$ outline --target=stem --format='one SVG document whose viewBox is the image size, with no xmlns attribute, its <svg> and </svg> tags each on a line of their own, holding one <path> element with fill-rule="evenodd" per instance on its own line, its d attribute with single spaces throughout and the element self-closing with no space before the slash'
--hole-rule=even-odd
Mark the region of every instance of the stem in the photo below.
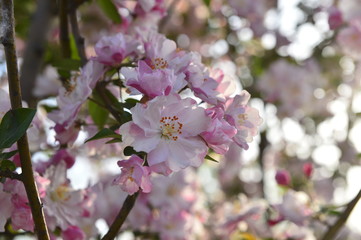
<svg viewBox="0 0 361 240">
<path fill-rule="evenodd" d="M 54 13 L 54 1 L 44 0 L 37 0 L 37 9 L 32 19 L 31 25 L 29 30 L 29 34 L 26 47 L 24 54 L 20 77 L 21 79 L 23 96 L 23 100 L 29 103 L 29 105 L 33 107 L 36 106 L 35 101 L 33 104 L 33 96 L 32 94 L 35 84 L 36 77 L 39 71 L 45 50 L 46 34 L 48 31 L 51 20 Z"/>
<path fill-rule="evenodd" d="M 70 42 L 68 24 L 68 16 L 67 14 L 68 0 L 60 0 L 59 3 L 59 12 L 60 30 L 60 34 L 59 38 L 60 40 L 60 44 L 62 52 L 64 58 L 70 58 L 71 54 Z"/>
<path fill-rule="evenodd" d="M 119 212 L 117 216 L 110 227 L 108 231 L 101 240 L 114 240 L 117 235 L 120 229 L 127 217 L 134 205 L 137 198 L 139 194 L 139 192 L 136 193 L 132 195 L 128 195 L 124 202 L 122 207 Z"/>
<path fill-rule="evenodd" d="M 82 66 L 83 66 L 86 64 L 87 60 L 86 54 L 85 52 L 84 39 L 80 34 L 77 18 L 76 9 L 71 9 L 69 14 L 71 27 L 72 31 L 75 41 L 77 48 L 78 54 L 81 60 Z"/>
<path fill-rule="evenodd" d="M 2 0 L 1 9 L 3 20 L 1 28 L 2 36 L 2 44 L 4 45 L 6 60 L 8 77 L 9 91 L 10 98 L 12 109 L 22 108 L 22 104 L 20 84 L 17 65 L 17 59 L 14 39 L 15 35 L 14 30 L 14 9 L 12 0 Z M 22 171 L 21 175 L 30 205 L 35 226 L 35 231 L 39 240 L 48 240 L 49 236 L 45 220 L 41 202 L 39 196 L 33 173 L 31 159 L 28 142 L 26 134 L 18 140 L 17 144 L 19 152 Z"/>
<path fill-rule="evenodd" d="M 352 211 L 361 197 L 361 190 L 360 190 L 354 199 L 350 201 L 347 205 L 346 209 L 344 211 L 339 217 L 338 219 L 333 226 L 330 227 L 323 237 L 322 240 L 330 240 L 334 239 L 334 238 L 343 225 L 344 225 Z"/>
<path fill-rule="evenodd" d="M 0 177 L 3 177 L 10 178 L 10 179 L 22 181 L 22 175 L 16 173 L 8 170 L 4 170 L 6 171 L 0 171 Z"/>
<path fill-rule="evenodd" d="M 260 182 L 261 197 L 265 198 L 265 180 L 264 182 L 265 174 L 264 164 L 263 162 L 265 151 L 268 145 L 269 145 L 266 135 L 266 131 L 265 131 L 260 134 L 261 138 L 260 144 L 259 147 L 260 148 L 259 160 L 260 169 L 262 174 L 260 175 L 262 176 Z"/>
</svg>

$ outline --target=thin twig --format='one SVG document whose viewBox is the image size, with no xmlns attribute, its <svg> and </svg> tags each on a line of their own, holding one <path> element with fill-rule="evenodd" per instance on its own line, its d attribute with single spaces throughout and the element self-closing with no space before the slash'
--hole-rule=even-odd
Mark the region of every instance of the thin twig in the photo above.
<svg viewBox="0 0 361 240">
<path fill-rule="evenodd" d="M 35 86 L 35 81 L 41 65 L 42 60 L 45 50 L 46 35 L 48 31 L 52 17 L 54 14 L 54 5 L 55 1 L 43 0 L 37 0 L 37 9 L 32 19 L 31 25 L 29 31 L 29 35 L 27 39 L 27 43 L 23 58 L 20 77 L 21 79 L 21 84 L 23 95 L 23 100 L 29 103 L 29 106 L 32 107 L 36 106 L 35 101 L 33 104 L 33 90 Z"/>
<path fill-rule="evenodd" d="M 3 20 L 6 19 L 6 22 L 3 22 L 1 28 L 2 38 L 2 44 L 4 45 L 8 77 L 9 91 L 10 98 L 12 109 L 17 109 L 22 107 L 22 102 L 20 84 L 17 63 L 17 59 L 15 47 L 14 18 L 14 9 L 12 0 L 1 0 L 1 9 Z M 48 230 L 45 221 L 42 205 L 38 192 L 33 173 L 31 159 L 28 142 L 26 133 L 24 136 L 19 139 L 17 143 L 20 159 L 22 171 L 21 178 L 22 176 L 24 186 L 26 191 L 32 213 L 36 233 L 39 240 L 48 240 L 49 238 Z"/>
<path fill-rule="evenodd" d="M 349 216 L 354 208 L 361 197 L 361 190 L 360 190 L 354 199 L 350 201 L 347 205 L 346 209 L 342 212 L 338 219 L 328 230 L 323 237 L 322 240 L 330 240 L 334 239 L 334 238 L 338 232 L 346 222 Z"/>
<path fill-rule="evenodd" d="M 117 235 L 120 229 L 127 217 L 134 205 L 137 198 L 139 194 L 139 192 L 136 193 L 132 195 L 128 195 L 123 204 L 123 205 L 115 219 L 111 225 L 108 231 L 105 235 L 101 240 L 114 240 Z"/>
</svg>

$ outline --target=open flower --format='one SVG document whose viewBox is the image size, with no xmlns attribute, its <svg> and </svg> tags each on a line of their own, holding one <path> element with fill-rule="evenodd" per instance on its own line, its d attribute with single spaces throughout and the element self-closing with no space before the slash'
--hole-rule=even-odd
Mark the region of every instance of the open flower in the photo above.
<svg viewBox="0 0 361 240">
<path fill-rule="evenodd" d="M 113 184 L 120 185 L 121 189 L 131 195 L 138 191 L 140 187 L 144 193 L 149 193 L 151 190 L 151 184 L 149 176 L 150 172 L 148 167 L 142 166 L 143 160 L 136 155 L 133 155 L 127 160 L 118 161 L 118 166 L 121 167 L 121 175 L 114 180 Z"/>
<path fill-rule="evenodd" d="M 127 123 L 121 126 L 120 130 L 125 144 L 133 146 L 136 151 L 143 151 L 148 153 L 147 160 L 149 165 L 153 171 L 160 172 L 164 174 L 168 174 L 172 171 L 178 171 L 189 166 L 199 166 L 207 153 L 208 148 L 204 141 L 200 138 L 199 134 L 207 129 L 210 120 L 205 113 L 205 109 L 197 106 L 195 101 L 189 98 L 181 99 L 179 95 L 172 94 L 168 96 L 160 96 L 153 99 L 146 104 L 148 105 L 137 104 L 131 111 L 133 115 L 133 121 Z"/>
<path fill-rule="evenodd" d="M 223 119 L 224 113 L 223 109 L 219 107 L 215 107 L 206 109 L 206 113 L 211 119 L 211 123 L 208 128 L 207 131 L 202 133 L 201 135 L 211 149 L 220 154 L 224 154 L 229 150 L 229 145 L 233 142 L 232 138 L 236 135 L 237 129 L 229 124 L 228 122 Z"/>
<path fill-rule="evenodd" d="M 258 110 L 254 108 L 247 105 L 250 98 L 250 94 L 247 91 L 243 90 L 240 95 L 238 95 L 226 102 L 227 107 L 225 113 L 225 119 L 233 126 L 238 130 L 236 134 L 233 139 L 239 146 L 247 150 L 249 148 L 248 143 L 252 141 L 254 136 L 258 134 L 258 127 L 262 124 L 263 120 L 259 115 Z"/>
<path fill-rule="evenodd" d="M 185 85 L 185 81 L 178 81 L 172 69 L 154 69 L 150 66 L 144 61 L 138 61 L 138 68 L 122 68 L 121 72 L 124 76 L 126 80 L 125 85 L 129 86 L 132 94 L 137 94 L 141 93 L 148 96 L 149 98 L 153 98 L 157 96 L 166 95 L 172 92 L 177 92 L 182 89 Z"/>
<path fill-rule="evenodd" d="M 137 52 L 137 47 L 139 46 L 140 42 L 130 36 L 122 34 L 123 33 L 119 33 L 113 36 L 104 36 L 96 43 L 95 47 L 95 51 L 97 54 L 96 60 L 103 64 L 111 66 L 115 66 L 119 64 L 128 56 Z"/>
</svg>

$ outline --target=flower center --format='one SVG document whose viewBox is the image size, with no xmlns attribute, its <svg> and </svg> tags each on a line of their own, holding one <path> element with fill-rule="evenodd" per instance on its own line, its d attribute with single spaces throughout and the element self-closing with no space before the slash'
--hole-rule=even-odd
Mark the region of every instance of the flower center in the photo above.
<svg viewBox="0 0 361 240">
<path fill-rule="evenodd" d="M 164 69 L 168 67 L 168 64 L 166 60 L 162 58 L 155 58 L 154 60 L 153 58 L 150 66 L 153 70 L 158 69 Z"/>
<path fill-rule="evenodd" d="M 240 125 L 243 125 L 248 118 L 247 114 L 243 113 L 241 114 L 239 114 L 238 117 L 238 121 Z"/>
<path fill-rule="evenodd" d="M 70 188 L 68 186 L 64 185 L 61 185 L 55 189 L 56 190 L 50 193 L 50 197 L 54 202 L 59 201 L 65 201 L 69 199 L 70 197 L 69 192 Z"/>
<path fill-rule="evenodd" d="M 177 141 L 178 139 L 178 135 L 183 133 L 182 132 L 183 124 L 178 121 L 179 118 L 176 116 L 172 116 L 174 117 L 162 117 L 160 121 L 161 137 L 166 139 L 169 140 Z"/>
</svg>

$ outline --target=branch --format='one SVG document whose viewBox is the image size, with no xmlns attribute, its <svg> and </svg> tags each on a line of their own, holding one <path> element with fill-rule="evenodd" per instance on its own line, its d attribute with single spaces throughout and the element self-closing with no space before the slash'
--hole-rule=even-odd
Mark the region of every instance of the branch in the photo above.
<svg viewBox="0 0 361 240">
<path fill-rule="evenodd" d="M 136 193 L 132 195 L 128 195 L 123 204 L 123 205 L 114 221 L 106 234 L 101 240 L 114 240 L 117 235 L 120 229 L 134 205 L 137 197 L 138 197 L 139 193 L 138 191 L 137 193 Z"/>
<path fill-rule="evenodd" d="M 346 208 L 342 214 L 340 215 L 338 219 L 333 226 L 331 226 L 323 237 L 322 240 L 330 240 L 334 239 L 334 238 L 343 225 L 344 225 L 352 211 L 361 197 L 361 189 L 356 196 L 356 197 L 348 203 Z"/>
<path fill-rule="evenodd" d="M 0 177 L 3 177 L 10 178 L 10 179 L 22 181 L 22 176 L 19 174 L 18 173 L 7 170 L 3 171 L 0 170 Z"/>
<path fill-rule="evenodd" d="M 32 93 L 35 85 L 36 77 L 39 71 L 45 50 L 46 34 L 48 31 L 51 20 L 54 10 L 54 1 L 44 0 L 37 0 L 37 9 L 32 19 L 33 19 L 29 30 L 29 36 L 27 42 L 26 48 L 24 54 L 20 77 L 21 79 L 23 96 L 23 100 L 29 103 L 30 106 L 36 106 L 32 103 L 33 97 Z"/>
<path fill-rule="evenodd" d="M 8 77 L 9 91 L 10 98 L 12 109 L 22 108 L 22 104 L 20 84 L 17 65 L 17 59 L 14 40 L 15 36 L 14 29 L 14 9 L 12 0 L 1 0 L 1 10 L 3 19 L 1 27 L 2 39 L 1 38 L 3 46 L 4 44 Z M 39 240 L 48 240 L 49 236 L 45 220 L 43 211 L 33 173 L 31 159 L 28 142 L 26 133 L 24 136 L 19 139 L 17 143 L 21 162 L 23 183 L 26 191 L 33 217 L 35 227 L 35 231 Z"/>
</svg>

